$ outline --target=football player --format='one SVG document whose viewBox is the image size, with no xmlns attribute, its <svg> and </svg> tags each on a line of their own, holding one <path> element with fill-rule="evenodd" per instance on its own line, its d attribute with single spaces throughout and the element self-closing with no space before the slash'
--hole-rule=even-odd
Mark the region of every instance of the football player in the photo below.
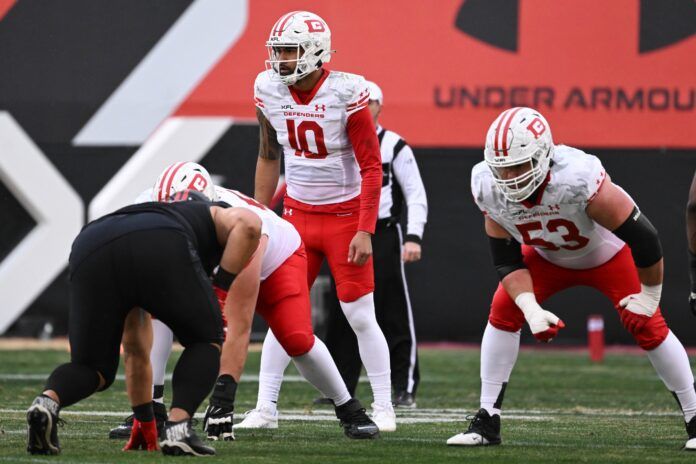
<svg viewBox="0 0 696 464">
<path fill-rule="evenodd" d="M 43 393 L 37 397 L 27 411 L 27 450 L 32 454 L 58 454 L 60 450 L 57 433 L 60 410 L 109 387 L 114 382 L 119 362 L 119 345 L 124 341 L 128 394 L 135 417 L 130 440 L 125 449 L 157 450 L 157 433 L 152 405 L 150 366 L 145 354 L 149 336 L 149 317 L 139 308 L 144 308 L 171 328 L 185 348 L 174 371 L 172 407 L 159 444 L 164 454 L 211 455 L 216 451 L 199 440 L 191 426 L 191 418 L 212 387 L 219 372 L 223 328 L 219 305 L 208 277 L 216 265 L 227 274 L 241 274 L 258 246 L 261 233 L 261 220 L 248 211 L 206 202 L 155 203 L 151 202 L 122 208 L 86 225 L 73 243 L 69 261 L 71 295 L 69 332 L 71 360 L 55 369 L 48 378 Z"/>
<path fill-rule="evenodd" d="M 564 289 L 579 285 L 590 286 L 605 294 L 615 306 L 622 323 L 646 352 L 658 375 L 677 400 L 684 415 L 688 437 L 686 449 L 696 449 L 696 396 L 694 380 L 687 355 L 681 343 L 669 329 L 659 307 L 663 276 L 662 250 L 657 231 L 625 191 L 613 183 L 598 158 L 568 146 L 554 145 L 549 125 L 542 115 L 533 109 L 519 107 L 506 110 L 493 122 L 487 134 L 483 161 L 472 169 L 471 186 L 475 202 L 482 212 L 495 267 L 501 282 L 493 297 L 488 323 L 483 336 L 481 351 L 481 387 L 480 408 L 466 431 L 450 438 L 448 445 L 480 446 L 501 444 L 500 417 L 504 392 L 518 354 L 521 328 L 526 320 L 536 340 L 548 342 L 565 326 L 556 315 L 540 306 L 546 299 Z"/>
<path fill-rule="evenodd" d="M 311 325 L 311 312 L 308 288 L 306 284 L 306 254 L 299 235 L 292 225 L 258 202 L 237 191 L 215 186 L 206 169 L 193 162 L 180 162 L 167 167 L 157 180 L 155 187 L 141 194 L 139 200 L 147 198 L 157 201 L 163 201 L 179 192 L 193 189 L 202 192 L 211 200 L 251 212 L 261 220 L 262 227 L 259 248 L 247 266 L 236 276 L 222 277 L 218 269 L 215 279 L 223 281 L 221 285 L 213 285 L 221 307 L 225 307 L 226 338 L 222 348 L 220 372 L 204 420 L 204 427 L 210 440 L 233 440 L 233 412 L 237 386 L 246 360 L 253 315 L 255 310 L 264 318 L 279 340 L 283 349 L 290 355 L 301 374 L 321 392 L 328 392 L 346 434 L 351 438 L 374 438 L 378 436 L 377 427 L 367 416 L 359 401 L 351 397 L 326 347 L 313 333 Z M 166 326 L 158 326 L 155 332 L 154 348 L 151 355 L 153 370 L 156 374 L 154 390 L 163 389 L 164 373 L 171 346 L 172 335 Z M 226 287 L 231 289 L 227 297 Z M 121 427 L 127 429 L 128 423 Z"/>
<path fill-rule="evenodd" d="M 280 17 L 271 30 L 266 44 L 268 51 L 267 70 L 258 74 L 254 87 L 254 97 L 260 128 L 260 145 L 256 171 L 255 198 L 265 205 L 269 204 L 277 187 L 280 169 L 280 155 L 284 155 L 287 192 L 284 201 L 283 217 L 294 225 L 305 243 L 308 261 L 307 283 L 311 287 L 325 257 L 336 283 L 341 307 L 357 337 L 361 359 L 366 369 L 373 392 L 372 417 L 382 432 L 396 430 L 395 414 L 392 406 L 389 353 L 387 342 L 376 320 L 373 298 L 374 282 L 371 237 L 375 230 L 381 186 L 381 156 L 375 129 L 368 107 L 369 91 L 365 79 L 359 75 L 327 70 L 323 66 L 331 60 L 331 34 L 327 23 L 318 15 L 304 11 L 293 11 Z M 269 427 L 277 426 L 276 404 L 284 370 L 289 360 L 270 331 L 264 341 L 257 408 L 248 415 L 241 427 L 253 420 Z"/>
</svg>

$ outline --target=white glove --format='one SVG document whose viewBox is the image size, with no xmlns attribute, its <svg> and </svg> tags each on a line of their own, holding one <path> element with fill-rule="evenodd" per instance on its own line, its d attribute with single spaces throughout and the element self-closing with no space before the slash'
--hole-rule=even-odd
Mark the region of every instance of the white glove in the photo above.
<svg viewBox="0 0 696 464">
<path fill-rule="evenodd" d="M 623 308 L 620 315 L 622 323 L 630 333 L 634 335 L 641 331 L 645 325 L 655 313 L 659 304 L 661 295 L 662 285 L 648 286 L 641 283 L 641 292 L 636 294 L 632 294 L 622 299 L 619 303 L 620 308 Z"/>
<path fill-rule="evenodd" d="M 661 295 L 662 285 L 648 286 L 641 283 L 641 292 L 627 296 L 620 301 L 619 305 L 624 308 L 636 314 L 652 317 L 656 311 L 660 301 Z"/>
<path fill-rule="evenodd" d="M 549 311 L 544 310 L 537 302 L 533 293 L 529 292 L 522 292 L 514 299 L 517 306 L 521 309 L 533 335 L 538 341 L 549 342 L 557 335 L 559 330 L 565 327 L 565 324 L 554 314 Z"/>
</svg>

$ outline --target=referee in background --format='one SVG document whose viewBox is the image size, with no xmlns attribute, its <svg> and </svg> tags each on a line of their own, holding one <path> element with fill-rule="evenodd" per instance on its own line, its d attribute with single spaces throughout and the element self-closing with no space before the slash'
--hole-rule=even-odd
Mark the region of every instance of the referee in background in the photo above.
<svg viewBox="0 0 696 464">
<path fill-rule="evenodd" d="M 369 108 L 374 119 L 381 150 L 383 176 L 378 220 L 372 241 L 375 278 L 374 300 L 377 320 L 387 340 L 390 351 L 392 386 L 394 390 L 394 407 L 416 407 L 415 397 L 419 381 L 419 370 L 414 322 L 404 267 L 404 263 L 417 262 L 421 257 L 421 241 L 427 218 L 427 201 L 424 186 L 412 150 L 398 134 L 379 126 L 378 121 L 383 102 L 382 90 L 372 82 L 368 82 L 370 93 Z M 338 304 L 334 285 L 326 328 L 325 341 L 351 394 L 354 396 L 362 366 L 359 354 L 357 340 Z M 405 199 L 407 209 L 407 228 L 405 236 L 400 223 Z M 322 398 L 317 402 L 326 402 Z"/>
</svg>

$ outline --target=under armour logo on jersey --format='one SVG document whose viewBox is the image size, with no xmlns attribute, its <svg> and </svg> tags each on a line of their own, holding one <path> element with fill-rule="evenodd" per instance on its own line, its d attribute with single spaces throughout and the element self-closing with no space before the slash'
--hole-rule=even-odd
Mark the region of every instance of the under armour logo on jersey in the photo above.
<svg viewBox="0 0 696 464">
<path fill-rule="evenodd" d="M 318 105 L 320 104 L 315 104 L 315 110 L 313 111 L 324 111 L 326 110 L 326 106 L 324 104 Z"/>
<path fill-rule="evenodd" d="M 292 216 L 293 212 L 292 208 L 284 208 L 283 211 L 283 215 L 286 216 Z"/>
</svg>

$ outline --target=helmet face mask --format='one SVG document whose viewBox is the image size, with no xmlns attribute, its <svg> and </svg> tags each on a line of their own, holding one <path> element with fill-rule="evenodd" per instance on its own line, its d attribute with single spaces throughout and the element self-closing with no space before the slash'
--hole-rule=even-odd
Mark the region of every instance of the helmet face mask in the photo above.
<svg viewBox="0 0 696 464">
<path fill-rule="evenodd" d="M 164 169 L 158 178 L 153 188 L 153 201 L 166 201 L 177 193 L 189 190 L 194 190 L 200 192 L 211 201 L 217 201 L 217 196 L 212 179 L 207 170 L 202 166 L 193 162 L 179 162 L 171 165 Z"/>
<path fill-rule="evenodd" d="M 322 18 L 310 12 L 296 11 L 282 16 L 275 24 L 272 29 L 266 44 L 269 58 L 265 62 L 266 68 L 273 80 L 279 80 L 286 85 L 292 85 L 321 67 L 325 63 L 329 62 L 331 57 L 331 34 L 328 26 Z M 279 50 L 287 48 L 296 49 L 297 53 L 294 59 L 281 59 Z M 294 70 L 288 74 L 283 75 L 279 66 L 284 63 L 295 63 Z"/>
<path fill-rule="evenodd" d="M 550 163 L 553 156 L 554 146 L 549 125 L 541 114 L 530 108 L 512 108 L 499 115 L 490 127 L 487 135 L 484 156 L 485 161 L 493 175 L 496 186 L 507 200 L 514 202 L 520 202 L 530 197 L 544 181 L 550 168 Z"/>
</svg>

